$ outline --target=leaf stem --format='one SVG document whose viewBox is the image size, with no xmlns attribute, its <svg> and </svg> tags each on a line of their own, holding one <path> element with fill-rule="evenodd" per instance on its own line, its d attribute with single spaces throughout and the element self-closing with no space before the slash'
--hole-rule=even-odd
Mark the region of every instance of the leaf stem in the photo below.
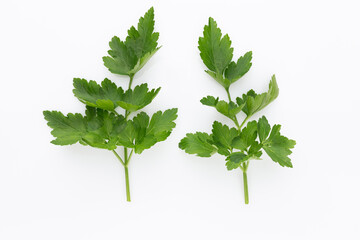
<svg viewBox="0 0 360 240">
<path fill-rule="evenodd" d="M 134 75 L 135 74 L 131 74 L 129 75 L 130 79 L 128 89 L 130 89 L 133 81 Z"/>
<path fill-rule="evenodd" d="M 130 188 L 129 177 L 128 164 L 131 158 L 133 152 L 133 148 L 132 151 L 131 150 L 130 155 L 128 155 L 128 148 L 126 147 L 124 147 L 124 167 L 125 173 L 126 189 L 126 193 L 127 201 L 129 202 L 131 201 L 130 194 Z M 129 77 L 130 77 L 128 89 L 131 89 L 132 82 L 134 77 L 134 74 L 130 74 Z M 125 119 L 126 121 L 129 115 L 130 115 L 130 111 L 126 110 L 125 111 Z"/>
<path fill-rule="evenodd" d="M 249 161 L 247 161 L 240 165 L 240 169 L 241 169 L 243 173 L 243 177 L 244 191 L 245 204 L 249 204 L 249 198 L 248 187 L 247 174 L 247 170 L 249 165 Z M 241 132 L 241 128 L 243 127 L 246 122 L 251 116 L 247 116 L 239 126 L 239 123 L 236 116 L 232 119 L 238 129 L 239 132 Z M 232 101 L 231 98 L 230 91 L 229 93 L 229 88 L 225 88 L 230 103 Z"/>
<path fill-rule="evenodd" d="M 126 197 L 128 202 L 132 201 L 131 200 L 130 195 L 130 186 L 129 181 L 128 164 L 129 160 L 127 152 L 127 148 L 125 146 L 124 148 L 124 156 L 125 162 L 124 167 L 125 173 L 126 189 Z"/>
<path fill-rule="evenodd" d="M 241 127 L 239 125 L 239 123 L 236 116 L 234 116 L 234 119 L 232 119 L 239 131 L 240 133 Z M 231 97 L 229 90 L 229 87 L 224 89 L 226 90 L 229 101 L 229 103 L 232 102 Z"/>
<path fill-rule="evenodd" d="M 124 167 L 125 173 L 126 189 L 126 193 L 127 201 L 129 202 L 131 201 L 130 197 L 130 193 L 129 176 L 128 169 L 127 162 L 128 164 L 127 152 L 127 148 L 123 148 L 126 149 L 126 153 L 125 150 L 124 153 L 125 161 L 122 160 L 122 159 L 115 150 L 111 150 L 118 159 Z"/>
<path fill-rule="evenodd" d="M 245 204 L 249 204 L 249 199 L 248 188 L 247 175 L 246 170 L 244 171 L 243 169 L 243 176 L 244 190 Z"/>
<path fill-rule="evenodd" d="M 229 101 L 230 102 L 231 102 L 231 98 L 229 90 L 229 88 L 225 88 L 225 90 L 226 90 Z"/>
<path fill-rule="evenodd" d="M 127 149 L 128 148 L 124 147 L 124 153 L 125 165 L 127 165 L 128 158 Z"/>
<path fill-rule="evenodd" d="M 112 150 L 112 151 L 114 154 L 116 156 L 123 166 L 125 166 L 125 164 L 123 160 L 122 159 L 115 150 Z"/>
<path fill-rule="evenodd" d="M 126 188 L 126 193 L 127 201 L 130 202 L 131 200 L 130 196 L 130 192 L 129 177 L 128 169 L 127 165 L 124 166 L 125 172 Z"/>
<path fill-rule="evenodd" d="M 133 153 L 134 149 L 132 149 L 128 157 L 128 160 L 127 165 L 129 163 Z"/>
<path fill-rule="evenodd" d="M 251 116 L 247 116 L 243 121 L 240 126 L 239 129 L 240 131 L 241 129 L 246 122 L 250 117 Z"/>
<path fill-rule="evenodd" d="M 235 115 L 235 118 L 233 120 L 235 124 L 238 129 L 239 133 L 241 129 L 241 127 L 239 125 L 238 121 Z"/>
</svg>

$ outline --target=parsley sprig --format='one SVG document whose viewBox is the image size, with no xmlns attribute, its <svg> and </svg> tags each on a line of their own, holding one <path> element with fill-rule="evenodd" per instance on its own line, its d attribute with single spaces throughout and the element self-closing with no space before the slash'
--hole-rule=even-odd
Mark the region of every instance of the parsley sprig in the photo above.
<svg viewBox="0 0 360 240">
<path fill-rule="evenodd" d="M 228 170 L 240 168 L 243 173 L 245 203 L 248 204 L 249 200 L 247 176 L 247 170 L 251 160 L 260 160 L 264 150 L 271 159 L 283 166 L 292 168 L 293 166 L 289 157 L 292 152 L 290 149 L 294 148 L 296 142 L 280 134 L 281 125 L 274 125 L 271 127 L 264 115 L 258 120 L 248 121 L 253 115 L 264 108 L 277 98 L 279 90 L 274 74 L 269 82 L 269 90 L 264 93 L 258 94 L 251 90 L 239 97 L 234 101 L 232 100 L 229 89 L 231 85 L 247 73 L 251 69 L 252 52 L 250 51 L 241 56 L 237 61 L 233 61 L 233 50 L 229 36 L 227 34 L 223 36 L 214 19 L 210 17 L 208 24 L 204 28 L 203 37 L 200 37 L 198 42 L 201 58 L 208 69 L 204 71 L 223 86 L 227 94 L 228 101 L 223 100 L 219 100 L 219 97 L 207 96 L 199 101 L 204 105 L 213 107 L 220 113 L 232 120 L 235 126 L 231 128 L 226 125 L 216 121 L 212 124 L 212 134 L 201 132 L 189 133 L 179 142 L 179 147 L 187 153 L 196 155 L 202 157 L 209 157 L 216 153 L 225 156 L 226 166 Z M 241 123 L 238 120 L 237 116 L 241 111 L 246 115 Z"/>
<path fill-rule="evenodd" d="M 163 141 L 170 135 L 175 125 L 174 121 L 177 117 L 177 108 L 169 109 L 163 112 L 159 110 L 150 117 L 144 112 L 139 113 L 130 120 L 131 115 L 151 103 L 159 92 L 160 88 L 149 90 L 147 84 L 142 84 L 131 88 L 135 75 L 159 49 L 157 41 L 160 33 L 154 32 L 154 9 L 150 8 L 144 16 L 140 18 L 137 28 L 131 27 L 124 42 L 117 37 L 113 37 L 109 44 L 111 48 L 108 52 L 110 56 L 103 57 L 104 64 L 112 73 L 129 76 L 128 90 L 124 90 L 108 79 L 103 80 L 100 85 L 96 82 L 78 78 L 74 78 L 73 82 L 74 88 L 73 93 L 80 101 L 86 105 L 86 111 L 84 115 L 78 113 L 65 115 L 57 111 L 44 111 L 43 113 L 49 127 L 53 129 L 51 133 L 55 138 L 51 143 L 58 145 L 70 145 L 78 142 L 83 145 L 112 151 L 123 166 L 125 171 L 127 201 L 130 201 L 130 190 L 128 166 L 134 153 L 139 154 L 148 149 L 158 142 Z M 117 151 L 118 146 L 123 148 L 123 158 Z M 124 113 L 117 112 L 122 108 Z"/>
</svg>

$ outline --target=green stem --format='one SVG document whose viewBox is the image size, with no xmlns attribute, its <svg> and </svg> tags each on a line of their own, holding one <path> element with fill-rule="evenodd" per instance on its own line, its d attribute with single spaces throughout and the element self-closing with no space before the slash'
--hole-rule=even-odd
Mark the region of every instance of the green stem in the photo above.
<svg viewBox="0 0 360 240">
<path fill-rule="evenodd" d="M 247 177 L 247 171 L 249 163 L 250 162 L 244 162 L 244 163 L 240 165 L 240 167 L 243 173 L 243 177 L 244 191 L 245 204 L 249 204 L 248 184 Z M 241 131 L 241 129 L 246 122 L 250 117 L 251 116 L 247 116 L 239 126 L 239 123 L 236 116 L 231 120 L 233 120 L 240 133 Z M 225 88 L 229 101 L 230 103 L 231 101 L 231 96 L 229 90 L 229 88 Z"/>
<path fill-rule="evenodd" d="M 243 121 L 240 126 L 239 129 L 240 131 L 241 129 L 246 122 L 250 117 L 251 116 L 247 116 Z"/>
<path fill-rule="evenodd" d="M 247 171 L 249 163 L 250 162 L 244 162 L 244 163 L 240 165 L 240 167 L 243 173 L 243 177 L 244 191 L 245 204 L 249 204 L 248 184 L 247 177 Z M 235 116 L 233 120 L 240 133 L 241 131 L 241 129 L 249 118 L 251 117 L 249 116 L 247 116 L 239 126 L 239 123 L 236 116 Z M 231 96 L 229 90 L 229 88 L 225 88 L 229 101 L 230 103 L 231 101 Z"/>
<path fill-rule="evenodd" d="M 239 131 L 240 133 L 241 126 L 240 128 L 239 123 L 236 116 L 234 116 L 234 119 L 232 119 Z M 229 93 L 229 88 L 225 88 L 225 90 L 226 90 L 229 101 L 229 104 L 232 100 L 231 99 L 230 91 Z"/>
<path fill-rule="evenodd" d="M 130 196 L 130 192 L 129 177 L 128 169 L 127 164 L 125 167 L 124 165 L 125 172 L 126 188 L 126 193 L 127 201 L 130 202 L 131 200 Z"/>
<path fill-rule="evenodd" d="M 235 118 L 233 120 L 235 124 L 238 129 L 239 133 L 241 129 L 241 127 L 239 125 L 238 121 L 235 115 Z"/>
<path fill-rule="evenodd" d="M 125 162 L 124 166 L 125 172 L 126 188 L 126 194 L 128 203 L 129 202 L 131 201 L 130 194 L 130 185 L 129 180 L 128 165 L 130 161 L 133 151 L 133 148 L 128 156 L 127 151 L 129 149 L 125 148 L 124 149 L 124 154 Z"/>
<path fill-rule="evenodd" d="M 130 155 L 128 155 L 128 148 L 126 147 L 124 147 L 124 167 L 125 173 L 126 189 L 126 193 L 127 201 L 129 202 L 131 201 L 130 194 L 130 186 L 129 179 L 128 164 L 131 158 L 133 151 L 133 149 L 130 153 Z M 134 77 L 134 74 L 130 74 L 132 75 L 129 75 L 130 79 L 128 89 L 131 89 L 132 82 Z M 129 115 L 130 115 L 130 111 L 126 110 L 125 113 L 125 120 L 127 120 Z"/>
<path fill-rule="evenodd" d="M 231 96 L 230 95 L 229 88 L 225 88 L 225 90 L 226 90 L 229 101 L 231 101 Z"/>
<path fill-rule="evenodd" d="M 249 199 L 248 188 L 247 175 L 246 170 L 246 166 L 245 169 L 244 167 L 245 171 L 243 169 L 243 176 L 244 190 L 245 204 L 249 204 Z"/>
<path fill-rule="evenodd" d="M 124 149 L 126 149 L 126 153 L 124 152 L 125 161 L 122 160 L 122 159 L 115 150 L 111 150 L 118 159 L 124 167 L 125 171 L 126 190 L 127 201 L 131 202 L 130 197 L 130 192 L 129 177 L 128 168 L 127 164 L 128 164 L 127 152 L 127 148 Z"/>
<path fill-rule="evenodd" d="M 129 155 L 128 159 L 128 163 L 129 163 L 133 153 L 134 149 L 132 149 Z"/>
<path fill-rule="evenodd" d="M 128 89 L 132 88 L 131 87 L 134 76 L 134 74 L 129 75 L 130 78 L 129 85 Z"/>
<path fill-rule="evenodd" d="M 129 202 L 131 201 L 130 196 L 130 186 L 129 181 L 128 164 L 129 160 L 127 152 L 127 148 L 125 146 L 124 148 L 124 156 L 125 162 L 124 167 L 125 173 L 126 189 L 126 193 L 127 201 Z"/>
<path fill-rule="evenodd" d="M 112 151 L 121 163 L 124 167 L 125 165 L 125 164 L 123 160 L 122 159 L 115 150 L 112 150 Z"/>
</svg>

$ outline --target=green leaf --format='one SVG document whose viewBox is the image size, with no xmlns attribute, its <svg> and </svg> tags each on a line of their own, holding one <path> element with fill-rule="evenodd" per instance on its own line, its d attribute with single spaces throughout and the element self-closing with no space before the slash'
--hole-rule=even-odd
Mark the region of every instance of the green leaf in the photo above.
<svg viewBox="0 0 360 240">
<path fill-rule="evenodd" d="M 219 122 L 215 121 L 213 124 L 212 133 L 212 138 L 213 142 L 216 146 L 218 149 L 218 153 L 226 156 L 230 154 L 230 150 L 232 150 L 232 146 L 231 145 L 234 138 L 238 135 L 238 131 L 234 128 L 230 128 L 226 125 L 223 125 Z"/>
<path fill-rule="evenodd" d="M 235 153 L 231 153 L 226 159 L 226 165 L 228 170 L 232 170 L 237 168 L 240 167 L 241 163 L 246 162 L 248 159 L 249 161 L 249 156 L 241 152 L 233 152 Z"/>
<path fill-rule="evenodd" d="M 220 102 L 219 100 L 215 107 L 218 112 L 224 115 L 233 120 L 235 120 L 236 115 L 241 111 L 245 104 L 239 105 L 231 101 L 230 103 L 224 102 L 226 101 L 221 100 Z"/>
<path fill-rule="evenodd" d="M 179 144 L 179 148 L 190 154 L 195 154 L 200 157 L 209 157 L 214 154 L 217 150 L 216 147 L 211 144 L 212 139 L 210 135 L 206 133 L 200 132 L 193 133 L 195 134 L 190 133 L 186 134 L 186 137 L 181 140 Z"/>
<path fill-rule="evenodd" d="M 112 82 L 108 79 L 104 79 L 101 84 L 101 86 L 94 81 L 88 81 L 84 79 L 74 78 L 73 82 L 74 88 L 73 93 L 80 101 L 89 106 L 99 108 L 110 111 L 114 111 L 117 106 L 118 106 L 116 102 L 121 100 L 123 98 L 124 92 L 121 87 L 117 88 L 116 84 Z"/>
<path fill-rule="evenodd" d="M 217 24 L 214 19 L 210 17 L 209 20 L 208 25 L 205 25 L 203 33 L 203 37 L 200 37 L 198 42 L 199 46 L 198 47 L 200 51 L 200 55 L 204 63 L 210 71 L 222 76 L 224 71 L 227 67 L 231 61 L 233 56 L 233 48 L 231 48 L 231 42 L 229 37 L 227 34 L 222 37 L 221 29 L 217 27 Z"/>
<path fill-rule="evenodd" d="M 262 149 L 262 144 L 257 141 L 254 141 L 251 145 L 248 151 L 247 150 L 249 157 L 249 158 L 254 159 L 260 160 L 260 158 L 262 154 L 261 147 Z"/>
<path fill-rule="evenodd" d="M 222 73 L 216 73 L 209 70 L 205 70 L 205 72 L 209 75 L 225 88 L 229 88 L 230 84 L 231 86 L 231 81 L 225 78 L 224 78 Z"/>
<path fill-rule="evenodd" d="M 240 79 L 243 76 L 249 71 L 252 65 L 251 61 L 252 59 L 252 52 L 250 51 L 243 56 L 238 59 L 237 63 L 233 62 L 233 61 L 230 63 L 228 67 L 225 71 L 225 77 L 231 81 L 231 83 L 233 83 Z"/>
<path fill-rule="evenodd" d="M 217 103 L 219 100 L 219 98 L 216 98 L 212 96 L 208 96 L 203 98 L 199 101 L 204 105 L 215 107 Z"/>
<path fill-rule="evenodd" d="M 268 136 L 270 132 L 271 128 L 271 127 L 268 122 L 265 116 L 262 116 L 258 121 L 257 130 L 258 128 L 258 133 L 260 141 L 261 142 L 265 141 L 265 140 Z"/>
<path fill-rule="evenodd" d="M 245 105 L 243 109 L 242 109 L 245 114 L 249 117 L 253 115 L 255 113 L 263 109 L 264 108 L 274 100 L 276 99 L 279 93 L 279 89 L 276 80 L 275 75 L 273 75 L 271 80 L 269 84 L 269 88 L 268 92 L 260 94 L 256 94 L 253 90 L 250 90 L 246 95 L 244 94 L 242 98 L 237 98 L 236 100 L 238 105 L 241 105 L 245 103 Z"/>
<path fill-rule="evenodd" d="M 123 146 L 129 148 L 133 148 L 135 147 L 134 142 L 136 135 L 137 134 L 135 129 L 131 120 L 128 120 L 124 122 L 125 123 L 118 126 L 117 125 L 117 130 L 118 136 L 117 145 Z"/>
<path fill-rule="evenodd" d="M 109 69 L 109 71 L 115 74 L 126 75 L 130 75 L 131 73 L 138 61 L 138 59 L 131 49 L 125 45 L 126 44 L 122 41 L 116 36 L 115 35 L 109 43 L 111 50 L 107 51 L 110 56 L 107 56 L 103 57 L 103 61 L 105 66 Z"/>
<path fill-rule="evenodd" d="M 117 128 L 118 128 L 122 125 L 126 124 L 125 118 L 121 115 L 117 116 L 113 113 L 100 109 L 93 108 L 88 106 L 86 110 L 85 120 L 86 119 L 87 132 L 85 136 L 83 136 L 82 141 L 88 145 L 99 148 L 107 149 L 111 150 L 116 149 L 116 145 L 118 144 L 118 135 L 123 133 L 121 132 L 117 132 Z"/>
<path fill-rule="evenodd" d="M 60 145 L 69 145 L 78 142 L 84 145 L 111 150 L 116 149 L 116 145 L 122 145 L 131 146 L 132 142 L 122 140 L 129 134 L 127 131 L 132 125 L 125 121 L 124 117 L 120 115 L 118 116 L 105 110 L 93 108 L 88 106 L 85 117 L 78 113 L 74 114 L 69 113 L 66 117 L 61 112 L 53 111 L 44 111 L 44 118 L 48 121 L 48 125 L 53 129 L 52 134 L 56 139 L 52 141 L 53 144 Z"/>
<path fill-rule="evenodd" d="M 287 138 L 287 137 L 280 135 L 280 125 L 274 125 L 271 132 L 269 137 L 263 144 L 263 148 L 265 151 L 273 161 L 278 163 L 282 166 L 284 166 L 292 168 L 293 166 L 291 162 L 291 160 L 288 156 L 293 152 L 289 149 L 295 148 L 294 147 L 296 143 L 295 141 Z"/>
<path fill-rule="evenodd" d="M 84 79 L 74 78 L 74 94 L 80 101 L 89 106 L 99 108 L 110 111 L 115 111 L 115 108 L 119 106 L 131 112 L 139 110 L 151 103 L 151 102 L 156 96 L 161 88 L 149 90 L 146 83 L 136 86 L 134 90 L 130 89 L 124 93 L 123 89 L 121 87 L 117 88 L 116 84 L 107 79 L 104 80 L 101 84 L 101 86 L 94 81 L 88 81 Z"/>
<path fill-rule="evenodd" d="M 61 112 L 55 111 L 44 111 L 43 113 L 45 118 L 48 122 L 47 125 L 53 129 L 51 133 L 56 139 L 50 142 L 56 145 L 70 145 L 75 143 L 81 140 L 86 133 L 86 121 L 81 114 L 73 114 L 69 113 L 66 117 Z"/>
<path fill-rule="evenodd" d="M 158 45 L 157 41 L 159 37 L 159 33 L 154 32 L 154 9 L 150 8 L 147 13 L 145 13 L 144 17 L 141 17 L 137 26 L 137 30 L 133 25 L 128 31 L 128 35 L 126 38 L 125 42 L 121 41 L 118 37 L 114 37 L 109 44 L 110 48 L 112 49 L 108 51 L 110 56 L 103 57 L 104 65 L 108 68 L 110 72 L 123 75 L 133 75 L 141 69 L 144 65 L 159 48 L 156 46 Z"/>
<path fill-rule="evenodd" d="M 152 89 L 150 92 L 149 90 L 146 83 L 145 83 L 135 87 L 134 90 L 130 89 L 128 90 L 122 95 L 121 100 L 117 101 L 116 102 L 117 105 L 124 109 L 128 110 L 129 112 L 133 112 L 141 109 L 152 102 L 152 101 L 156 96 L 160 90 L 162 88 Z"/>
<path fill-rule="evenodd" d="M 155 144 L 156 142 L 156 138 L 152 135 L 147 135 L 147 130 L 149 123 L 149 116 L 144 112 L 140 112 L 137 116 L 133 118 L 133 123 L 134 129 L 136 133 L 135 142 L 135 151 L 136 153 L 140 153 L 144 150 L 149 148 Z"/>
<path fill-rule="evenodd" d="M 137 30 L 133 25 L 128 31 L 128 35 L 124 44 L 131 49 L 135 54 L 139 58 L 140 58 L 149 53 L 155 50 L 158 44 L 157 41 L 159 37 L 159 33 L 154 31 L 154 27 L 155 23 L 154 18 L 154 10 L 152 6 L 145 14 L 144 17 L 141 17 L 137 26 Z"/>
<path fill-rule="evenodd" d="M 133 126 L 136 134 L 134 140 L 135 138 L 135 143 L 134 147 L 135 149 L 135 153 L 140 153 L 145 150 L 149 148 L 158 142 L 163 141 L 170 135 L 172 130 L 176 125 L 174 121 L 177 117 L 177 109 L 176 108 L 172 109 L 169 109 L 163 112 L 159 111 L 154 114 L 149 121 L 149 116 L 143 112 L 138 114 L 133 120 Z"/>
<path fill-rule="evenodd" d="M 245 105 L 245 104 L 240 105 L 240 106 L 233 102 L 227 103 L 226 101 L 222 100 L 219 101 L 219 98 L 216 98 L 212 96 L 209 96 L 202 98 L 200 101 L 202 104 L 213 107 L 220 113 L 224 115 L 233 120 L 235 120 L 236 115 L 240 112 Z"/>
<path fill-rule="evenodd" d="M 249 147 L 254 144 L 257 137 L 257 122 L 255 121 L 250 121 L 252 122 L 248 122 L 247 126 L 243 128 L 240 134 L 240 135 L 233 139 L 231 146 L 235 148 L 243 151 L 247 151 L 248 147 Z"/>
<path fill-rule="evenodd" d="M 163 112 L 159 111 L 154 114 L 151 119 L 149 125 L 147 132 L 147 134 L 151 134 L 154 135 L 158 142 L 159 141 L 164 141 L 170 134 L 172 130 L 176 125 L 174 121 L 177 117 L 177 108 L 172 108 L 174 109 L 169 109 Z"/>
<path fill-rule="evenodd" d="M 134 67 L 130 72 L 129 70 L 129 75 L 134 75 L 141 69 L 161 47 L 159 47 L 154 50 L 145 54 L 145 55 L 140 58 Z"/>
</svg>

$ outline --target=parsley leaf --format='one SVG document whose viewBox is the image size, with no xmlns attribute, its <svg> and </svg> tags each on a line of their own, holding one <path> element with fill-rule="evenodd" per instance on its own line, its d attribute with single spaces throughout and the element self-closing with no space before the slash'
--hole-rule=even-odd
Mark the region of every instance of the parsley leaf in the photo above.
<svg viewBox="0 0 360 240">
<path fill-rule="evenodd" d="M 151 103 L 152 101 L 156 96 L 160 90 L 160 88 L 149 90 L 146 83 L 145 83 L 135 87 L 134 90 L 130 89 L 127 90 L 123 95 L 121 100 L 116 102 L 116 104 L 122 108 L 131 112 L 139 110 L 143 108 L 147 105 Z"/>
<path fill-rule="evenodd" d="M 269 104 L 276 99 L 279 93 L 279 89 L 276 80 L 275 75 L 273 75 L 271 80 L 269 84 L 269 88 L 268 92 L 260 94 L 256 94 L 253 90 L 250 90 L 246 95 L 244 94 L 242 98 L 238 97 L 236 100 L 238 105 L 240 105 L 245 104 L 245 105 L 242 110 L 249 117 L 253 115 L 255 113 L 266 107 Z"/>
<path fill-rule="evenodd" d="M 212 135 L 212 139 L 214 144 L 218 149 L 218 153 L 225 156 L 229 155 L 232 148 L 231 144 L 233 140 L 238 134 L 238 130 L 234 128 L 229 128 L 227 125 L 223 125 L 219 122 L 215 121 L 213 124 Z"/>
<path fill-rule="evenodd" d="M 245 151 L 253 144 L 254 144 L 257 137 L 257 125 L 256 121 L 250 121 L 252 122 L 248 122 L 247 126 L 241 130 L 241 131 L 240 135 L 233 139 L 232 143 L 232 147 L 233 147 L 240 150 Z"/>
<path fill-rule="evenodd" d="M 94 81 L 88 81 L 84 79 L 74 78 L 74 88 L 73 93 L 80 101 L 89 106 L 100 108 L 105 110 L 114 111 L 116 107 L 120 106 L 122 108 L 131 112 L 142 109 L 152 101 L 156 96 L 160 90 L 160 88 L 149 90 L 146 83 L 136 86 L 134 90 L 130 89 L 125 92 L 123 90 L 121 87 L 118 88 L 115 83 L 111 82 L 110 80 L 106 79 L 99 85 Z"/>
<path fill-rule="evenodd" d="M 211 71 L 222 75 L 224 71 L 231 61 L 233 56 L 233 48 L 231 48 L 231 43 L 230 39 L 228 35 L 222 36 L 221 30 L 217 26 L 217 24 L 214 19 L 210 17 L 208 23 L 204 28 L 203 32 L 204 36 L 199 38 L 198 44 L 199 44 L 200 55 L 204 63 Z"/>
<path fill-rule="evenodd" d="M 159 111 L 152 115 L 150 122 L 148 116 L 144 113 L 139 114 L 134 120 L 134 127 L 138 133 L 135 139 L 135 153 L 140 153 L 144 150 L 149 148 L 158 142 L 163 141 L 170 135 L 172 130 L 176 125 L 174 121 L 177 117 L 177 108 L 172 108 L 174 109 L 169 109 L 163 112 Z"/>
<path fill-rule="evenodd" d="M 242 109 L 245 105 L 245 103 L 244 103 L 241 105 L 240 106 L 233 102 L 232 101 L 228 103 L 226 101 L 222 100 L 219 101 L 219 98 L 216 98 L 216 99 L 212 96 L 209 96 L 202 98 L 200 101 L 202 104 L 213 107 L 220 113 L 226 116 L 232 120 L 234 121 L 236 120 L 236 116 Z"/>
<path fill-rule="evenodd" d="M 126 39 L 125 43 L 134 53 L 139 59 L 144 56 L 148 53 L 150 53 L 156 50 L 158 44 L 157 41 L 159 37 L 159 33 L 154 31 L 154 27 L 155 23 L 154 18 L 154 10 L 152 6 L 145 15 L 139 19 L 139 22 L 137 26 L 137 30 L 133 25 L 128 31 L 128 35 Z"/>
<path fill-rule="evenodd" d="M 231 83 L 233 83 L 240 79 L 243 76 L 249 71 L 252 65 L 251 61 L 252 59 L 252 52 L 250 51 L 243 56 L 238 59 L 237 63 L 236 63 L 232 61 L 229 65 L 225 72 L 225 77 L 231 81 Z"/>
<path fill-rule="evenodd" d="M 56 145 L 68 145 L 73 144 L 81 140 L 86 133 L 86 121 L 81 114 L 69 114 L 65 117 L 61 112 L 55 111 L 44 111 L 43 113 L 45 118 L 48 122 L 48 126 L 53 129 L 51 133 L 56 139 L 50 142 Z"/>
<path fill-rule="evenodd" d="M 296 141 L 287 138 L 287 137 L 280 135 L 280 130 L 281 126 L 279 125 L 274 125 L 270 134 L 269 139 L 265 140 L 262 147 L 269 156 L 273 161 L 278 163 L 282 166 L 284 166 L 292 168 L 293 166 L 291 162 L 291 160 L 288 156 L 293 152 L 290 149 L 294 148 Z"/>
<path fill-rule="evenodd" d="M 159 37 L 159 33 L 154 32 L 154 9 L 150 8 L 144 16 L 140 18 L 138 25 L 136 30 L 133 26 L 128 30 L 128 35 L 125 41 L 121 41 L 118 37 L 114 36 L 109 44 L 111 49 L 108 52 L 110 56 L 103 57 L 104 65 L 108 68 L 110 72 L 122 75 L 126 75 L 131 76 L 140 70 L 145 64 L 156 52 L 159 49 L 157 41 Z"/>
<path fill-rule="evenodd" d="M 241 111 L 244 106 L 244 104 L 240 106 L 233 102 L 228 103 L 222 100 L 218 102 L 215 107 L 218 112 L 224 115 L 233 120 L 235 120 L 236 115 Z"/>
<path fill-rule="evenodd" d="M 236 63 L 232 61 L 233 55 L 233 50 L 229 36 L 226 33 L 223 37 L 221 31 L 217 26 L 217 24 L 214 19 L 210 17 L 207 25 L 205 25 L 203 33 L 203 37 L 200 37 L 198 42 L 199 46 L 200 54 L 201 58 L 206 66 L 210 70 L 205 71 L 225 88 L 229 88 L 230 85 L 235 82 L 248 72 L 251 67 L 252 52 L 247 52 L 244 56 L 240 57 Z"/>
<path fill-rule="evenodd" d="M 202 132 L 197 132 L 195 133 L 190 133 L 186 134 L 186 137 L 181 140 L 179 144 L 179 148 L 190 154 L 195 154 L 200 157 L 209 157 L 214 154 L 217 150 L 217 148 L 211 144 L 212 139 L 210 135 L 206 133 Z"/>
<path fill-rule="evenodd" d="M 109 71 L 116 74 L 125 75 L 131 75 L 135 69 L 135 67 L 139 61 L 136 56 L 129 47 L 125 45 L 126 44 L 122 41 L 121 41 L 119 37 L 114 36 L 109 43 L 111 50 L 107 51 L 110 56 L 107 56 L 103 57 L 103 61 L 105 66 L 109 69 Z"/>
<path fill-rule="evenodd" d="M 95 107 L 111 111 L 114 111 L 117 106 L 116 102 L 122 99 L 124 92 L 121 87 L 118 88 L 115 83 L 112 82 L 108 79 L 104 79 L 101 84 L 101 86 L 94 81 L 93 80 L 89 81 L 82 79 L 78 78 L 74 78 L 73 82 L 74 88 L 73 92 L 76 97 L 82 102 L 88 106 Z"/>
<path fill-rule="evenodd" d="M 257 125 L 257 129 L 259 137 L 261 143 L 266 140 L 270 132 L 271 128 L 270 123 L 269 125 L 268 121 L 265 116 L 262 116 L 258 121 Z"/>
<path fill-rule="evenodd" d="M 228 170 L 232 170 L 240 167 L 242 163 L 248 160 L 249 160 L 249 156 L 241 152 L 233 152 L 235 153 L 231 153 L 225 160 L 226 160 L 226 165 Z"/>
<path fill-rule="evenodd" d="M 116 145 L 123 146 L 130 148 L 135 148 L 135 153 L 140 153 L 144 150 L 149 148 L 158 142 L 163 141 L 169 136 L 172 130 L 177 125 L 173 122 L 177 117 L 177 108 L 170 109 L 163 112 L 159 111 L 154 114 L 150 121 L 148 115 L 144 112 L 140 113 L 131 120 L 127 120 L 121 115 L 116 115 L 104 110 L 87 106 L 86 115 L 76 114 L 69 114 L 65 117 L 61 112 L 55 111 L 44 111 L 44 115 L 50 127 L 53 128 L 52 135 L 57 138 L 51 142 L 57 145 L 68 145 L 80 142 L 85 145 L 89 145 L 93 147 L 109 149 L 110 150 L 116 149 Z"/>
<path fill-rule="evenodd" d="M 216 98 L 212 96 L 208 96 L 203 98 L 199 101 L 204 105 L 211 106 L 213 107 L 217 107 L 216 106 L 219 100 L 219 98 Z"/>
<path fill-rule="evenodd" d="M 57 111 L 44 111 L 44 117 L 48 122 L 48 126 L 53 129 L 51 133 L 56 139 L 50 142 L 56 145 L 70 145 L 79 142 L 85 145 L 89 145 L 93 147 L 107 149 L 111 150 L 116 149 L 116 145 L 118 145 L 118 138 L 124 135 L 124 128 L 126 128 L 126 123 L 123 116 L 115 116 L 115 114 L 99 109 L 88 107 L 87 108 L 85 117 L 78 113 L 74 114 L 70 113 L 66 116 Z"/>
<path fill-rule="evenodd" d="M 126 127 L 127 123 L 122 115 L 116 115 L 107 111 L 97 108 L 87 106 L 84 119 L 85 117 L 87 129 L 87 133 L 80 142 L 84 145 L 88 145 L 99 148 L 107 149 L 111 150 L 116 149 L 116 145 L 121 145 L 118 141 L 120 136 L 124 135 L 123 129 Z"/>
<path fill-rule="evenodd" d="M 156 112 L 152 117 L 147 131 L 148 134 L 152 134 L 157 140 L 158 141 L 164 141 L 169 135 L 171 131 L 175 126 L 175 123 L 173 122 L 177 117 L 177 108 L 173 108 L 173 109 L 166 110 L 163 114 L 161 111 Z"/>
</svg>

